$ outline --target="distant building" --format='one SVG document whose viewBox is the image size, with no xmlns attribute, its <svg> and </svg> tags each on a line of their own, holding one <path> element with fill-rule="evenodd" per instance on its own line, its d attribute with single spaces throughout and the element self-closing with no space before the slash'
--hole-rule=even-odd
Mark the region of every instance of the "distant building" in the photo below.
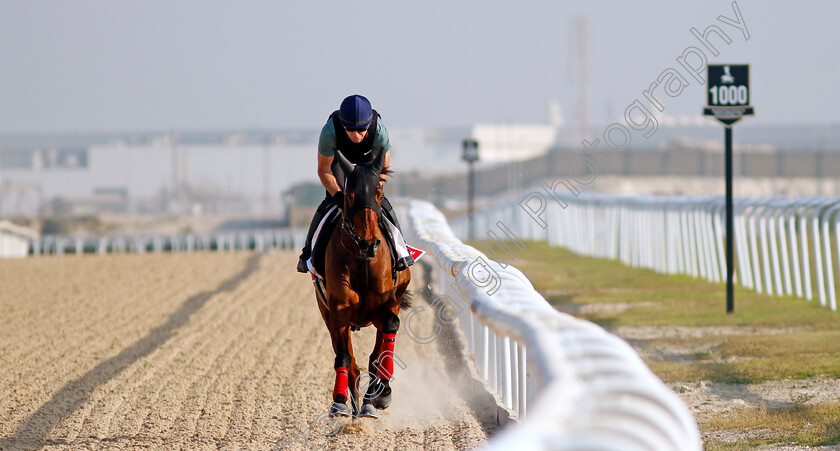
<svg viewBox="0 0 840 451">
<path fill-rule="evenodd" d="M 304 182 L 295 185 L 282 193 L 282 197 L 284 200 L 285 220 L 286 224 L 296 227 L 307 227 L 317 207 L 324 198 L 325 194 L 325 190 L 320 183 L 310 182 Z"/>
<path fill-rule="evenodd" d="M 472 127 L 471 137 L 479 142 L 479 150 L 480 162 L 487 163 L 498 163 L 524 160 L 547 154 L 550 149 L 555 146 L 560 129 L 557 125 L 541 124 L 478 124 Z"/>
<path fill-rule="evenodd" d="M 102 212 L 106 212 L 114 214 L 122 214 L 126 213 L 129 200 L 128 192 L 126 188 L 122 187 L 107 187 L 103 188 L 94 188 L 93 195 L 89 196 L 59 197 L 54 198 L 44 206 L 42 213 L 50 215 L 69 215 L 74 216 L 91 215 L 95 215 Z"/>
<path fill-rule="evenodd" d="M 38 238 L 38 233 L 31 229 L 17 225 L 7 221 L 0 221 L 0 258 L 17 257 L 26 257 L 28 253 L 30 243 Z"/>
</svg>

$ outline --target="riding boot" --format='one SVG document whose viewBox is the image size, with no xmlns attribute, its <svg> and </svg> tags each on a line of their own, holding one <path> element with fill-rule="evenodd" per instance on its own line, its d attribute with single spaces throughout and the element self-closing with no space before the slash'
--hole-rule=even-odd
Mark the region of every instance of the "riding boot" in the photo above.
<svg viewBox="0 0 840 451">
<path fill-rule="evenodd" d="M 383 196 L 381 202 L 382 210 L 388 220 L 398 228 L 401 232 L 401 228 L 391 205 L 387 198 Z M 399 259 L 394 263 L 394 271 L 402 271 L 413 265 L 415 261 L 410 254 L 407 256 Z M 394 239 L 389 232 L 386 235 L 391 241 L 392 246 L 397 246 Z"/>
<path fill-rule="evenodd" d="M 328 195 L 326 199 L 319 205 L 313 217 L 307 233 L 306 239 L 297 264 L 297 272 L 305 273 L 309 271 L 307 263 L 311 255 L 312 249 L 311 250 L 313 236 L 325 214 L 333 202 L 332 197 Z"/>
</svg>

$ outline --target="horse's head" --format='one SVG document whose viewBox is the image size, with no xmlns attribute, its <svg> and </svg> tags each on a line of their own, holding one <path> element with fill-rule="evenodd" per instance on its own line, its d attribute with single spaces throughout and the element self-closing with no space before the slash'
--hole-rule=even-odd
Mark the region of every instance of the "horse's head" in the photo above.
<svg viewBox="0 0 840 451">
<path fill-rule="evenodd" d="M 346 178 L 344 188 L 343 223 L 343 227 L 358 246 L 361 253 L 366 257 L 370 258 L 374 257 L 381 243 L 378 237 L 378 228 L 383 192 L 380 182 L 381 174 L 387 173 L 388 169 L 384 167 L 384 161 L 385 151 L 381 152 L 372 162 L 359 164 L 354 167 L 341 152 L 337 150 L 336 157 Z"/>
</svg>

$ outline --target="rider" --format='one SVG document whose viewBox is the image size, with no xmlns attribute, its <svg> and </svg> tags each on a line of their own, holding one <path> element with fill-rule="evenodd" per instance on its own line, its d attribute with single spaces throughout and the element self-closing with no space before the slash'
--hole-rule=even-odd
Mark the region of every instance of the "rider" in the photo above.
<svg viewBox="0 0 840 451">
<path fill-rule="evenodd" d="M 377 112 L 373 110 L 368 99 L 360 95 L 351 95 L 343 100 L 339 109 L 331 114 L 321 131 L 318 146 L 318 175 L 327 192 L 325 198 L 318 207 L 313 217 L 297 267 L 297 271 L 304 273 L 308 271 L 306 262 L 310 258 L 313 235 L 322 219 L 331 206 L 343 203 L 343 194 L 339 181 L 343 176 L 337 177 L 339 169 L 333 165 L 336 150 L 340 150 L 350 162 L 356 164 L 371 161 L 381 152 L 385 152 L 384 160 L 385 168 L 389 166 L 391 144 L 388 133 Z M 391 222 L 399 228 L 398 222 L 391 205 L 385 196 L 381 196 L 382 211 Z M 395 270 L 402 271 L 414 263 L 413 258 L 409 255 L 396 260 Z M 387 179 L 387 174 L 383 172 L 381 179 Z"/>
</svg>

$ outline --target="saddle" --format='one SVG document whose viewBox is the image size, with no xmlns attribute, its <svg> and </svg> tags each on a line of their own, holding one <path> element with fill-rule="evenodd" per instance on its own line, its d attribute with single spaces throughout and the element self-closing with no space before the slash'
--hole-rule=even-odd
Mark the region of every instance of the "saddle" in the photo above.
<svg viewBox="0 0 840 451">
<path fill-rule="evenodd" d="M 336 206 L 332 206 L 326 213 L 317 228 L 313 236 L 312 252 L 307 264 L 311 273 L 316 277 L 323 280 L 323 276 L 325 269 L 325 253 L 329 239 L 333 235 L 333 231 L 341 224 L 341 210 Z M 403 252 L 409 252 L 416 262 L 424 252 L 406 245 L 398 229 L 383 216 L 380 217 L 379 226 L 391 253 L 392 277 L 396 280 L 396 271 L 394 265 L 402 252 L 394 247 L 403 246 L 407 248 Z"/>
</svg>

